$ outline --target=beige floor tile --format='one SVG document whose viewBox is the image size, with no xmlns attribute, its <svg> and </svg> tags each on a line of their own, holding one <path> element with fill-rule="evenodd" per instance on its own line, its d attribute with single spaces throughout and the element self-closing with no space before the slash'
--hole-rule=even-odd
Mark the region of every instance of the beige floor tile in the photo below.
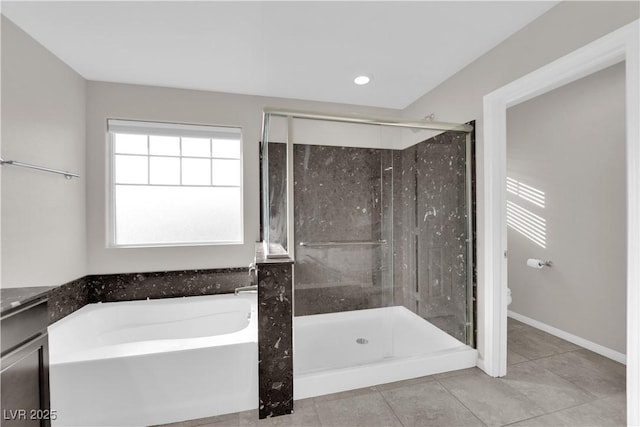
<svg viewBox="0 0 640 427">
<path fill-rule="evenodd" d="M 509 425 L 509 427 L 532 427 L 536 426 L 553 427 L 594 427 L 617 426 L 626 426 L 625 395 L 617 395 L 611 397 L 588 403 L 524 421 Z"/>
<path fill-rule="evenodd" d="M 508 333 L 507 342 L 507 348 L 530 360 L 534 360 L 539 358 L 546 357 L 571 351 L 580 348 L 573 344 L 539 330 L 527 326 L 521 328 L 514 332 Z"/>
<path fill-rule="evenodd" d="M 545 413 L 545 411 L 528 398 L 498 379 L 492 377 L 471 374 L 439 379 L 438 381 L 480 419 L 489 426 L 499 426 L 534 417 Z"/>
<path fill-rule="evenodd" d="M 487 375 L 483 371 L 476 367 L 472 367 L 474 368 L 470 368 L 452 371 L 436 374 L 432 377 L 438 380 L 445 378 L 453 377 L 463 375 L 467 375 L 471 374 L 478 375 Z"/>
<path fill-rule="evenodd" d="M 534 362 L 526 362 L 508 367 L 506 377 L 500 379 L 500 380 L 527 397 L 547 412 L 551 412 L 571 407 L 595 400 L 596 397 L 584 391 L 573 384 L 539 365 Z"/>
<path fill-rule="evenodd" d="M 509 348 L 508 347 L 507 354 L 507 365 L 513 365 L 524 362 L 530 360 Z"/>
<path fill-rule="evenodd" d="M 316 402 L 316 409 L 323 427 L 388 427 L 401 426 L 400 422 L 395 415 L 380 393 L 377 392 L 368 394 L 335 400 Z"/>
<path fill-rule="evenodd" d="M 480 426 L 484 425 L 473 413 L 466 408 L 439 383 L 434 381 L 393 389 L 381 393 L 405 427 L 420 426 Z"/>
<path fill-rule="evenodd" d="M 195 419 L 187 421 L 160 425 L 154 427 L 205 427 L 209 426 L 224 427 L 237 427 L 239 422 L 239 418 L 238 413 L 231 413 L 233 414 L 228 414 L 204 418 Z"/>
<path fill-rule="evenodd" d="M 432 376 L 426 376 L 422 377 L 400 381 L 373 386 L 372 389 L 379 391 L 389 390 L 423 383 L 433 381 L 436 379 Z"/>
<path fill-rule="evenodd" d="M 318 396 L 312 398 L 316 403 L 319 402 L 335 400 L 365 395 L 376 392 L 376 388 L 374 386 L 370 387 L 362 388 L 352 390 L 324 395 Z"/>
<path fill-rule="evenodd" d="M 508 423 L 508 427 L 563 427 L 563 423 L 562 419 L 558 417 L 555 413 L 550 413 L 552 414 L 548 414 L 509 424 Z M 580 427 L 578 426 L 570 426 L 573 427 Z"/>
<path fill-rule="evenodd" d="M 308 427 L 320 427 L 320 421 L 316 412 L 313 400 L 309 399 L 299 401 L 295 401 L 293 414 L 267 418 L 260 420 L 258 417 L 258 410 L 246 411 L 239 414 L 239 427 L 297 427 L 301 426 Z"/>
<path fill-rule="evenodd" d="M 508 317 L 507 320 L 507 327 L 508 333 L 509 333 L 513 331 L 517 331 L 524 328 L 531 328 L 531 327 L 515 319 Z"/>
<path fill-rule="evenodd" d="M 586 350 L 578 350 L 537 360 L 534 362 L 597 397 L 601 398 L 625 392 L 626 388 L 625 375 L 621 374 L 620 369 L 615 365 L 609 363 L 605 363 Z"/>
</svg>

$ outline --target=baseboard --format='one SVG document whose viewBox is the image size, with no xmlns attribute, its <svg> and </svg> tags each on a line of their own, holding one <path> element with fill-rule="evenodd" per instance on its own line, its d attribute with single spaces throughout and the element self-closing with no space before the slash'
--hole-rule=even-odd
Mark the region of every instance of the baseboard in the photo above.
<svg viewBox="0 0 640 427">
<path fill-rule="evenodd" d="M 551 326 L 509 310 L 508 312 L 508 316 L 514 319 L 572 343 L 618 362 L 626 365 L 626 355 L 611 349 L 577 336 Z"/>
<path fill-rule="evenodd" d="M 484 359 L 482 359 L 479 357 L 478 357 L 476 366 L 483 371 L 488 374 L 485 366 Z"/>
</svg>

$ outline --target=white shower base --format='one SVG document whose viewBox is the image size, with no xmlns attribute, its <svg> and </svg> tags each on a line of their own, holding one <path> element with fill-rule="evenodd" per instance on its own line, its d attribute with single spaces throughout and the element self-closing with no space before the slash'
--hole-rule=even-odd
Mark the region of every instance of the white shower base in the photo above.
<svg viewBox="0 0 640 427">
<path fill-rule="evenodd" d="M 477 351 L 452 337 L 404 307 L 391 307 L 295 317 L 294 322 L 294 399 L 300 399 L 413 378 L 477 366 Z"/>
</svg>

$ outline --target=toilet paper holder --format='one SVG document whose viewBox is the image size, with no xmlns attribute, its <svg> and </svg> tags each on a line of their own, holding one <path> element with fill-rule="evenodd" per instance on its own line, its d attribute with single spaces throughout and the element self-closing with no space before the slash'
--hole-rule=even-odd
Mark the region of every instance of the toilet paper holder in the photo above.
<svg viewBox="0 0 640 427">
<path fill-rule="evenodd" d="M 552 261 L 548 260 L 544 261 L 539 259 L 529 258 L 527 261 L 527 265 L 531 267 L 536 268 L 550 267 L 553 265 Z"/>
</svg>

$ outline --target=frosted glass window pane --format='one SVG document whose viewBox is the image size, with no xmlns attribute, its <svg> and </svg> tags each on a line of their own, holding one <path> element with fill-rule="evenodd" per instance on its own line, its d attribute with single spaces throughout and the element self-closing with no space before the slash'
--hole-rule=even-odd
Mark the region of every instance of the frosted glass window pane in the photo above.
<svg viewBox="0 0 640 427">
<path fill-rule="evenodd" d="M 147 184 L 148 175 L 147 171 L 148 165 L 146 156 L 138 156 L 116 155 L 115 158 L 115 182 L 122 184 Z"/>
<path fill-rule="evenodd" d="M 161 184 L 180 185 L 180 158 L 150 157 L 150 184 Z"/>
<path fill-rule="evenodd" d="M 213 185 L 240 185 L 240 160 L 221 160 L 215 159 L 212 160 L 213 166 Z"/>
<path fill-rule="evenodd" d="M 240 159 L 240 140 L 218 139 L 212 139 L 212 157 L 227 158 Z"/>
<path fill-rule="evenodd" d="M 199 157 L 211 157 L 210 148 L 210 139 L 198 138 L 182 138 L 182 156 Z"/>
<path fill-rule="evenodd" d="M 147 135 L 121 134 L 115 134 L 115 152 L 123 154 L 147 154 Z"/>
<path fill-rule="evenodd" d="M 178 137 L 156 136 L 150 136 L 149 144 L 150 154 L 161 155 L 180 155 L 180 142 Z"/>
<path fill-rule="evenodd" d="M 227 242 L 240 243 L 242 238 L 241 221 L 241 195 L 240 188 L 133 186 L 116 186 L 115 200 L 116 204 L 116 244 L 122 245 L 141 244 L 165 244 Z"/>
<path fill-rule="evenodd" d="M 211 179 L 211 159 L 196 159 L 184 158 L 182 161 L 182 184 L 187 185 L 210 185 Z"/>
</svg>

